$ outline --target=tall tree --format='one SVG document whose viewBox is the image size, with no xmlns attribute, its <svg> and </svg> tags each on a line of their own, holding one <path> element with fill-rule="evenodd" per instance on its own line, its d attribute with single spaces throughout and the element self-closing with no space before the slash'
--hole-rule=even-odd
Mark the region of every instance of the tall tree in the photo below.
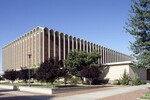
<svg viewBox="0 0 150 100">
<path fill-rule="evenodd" d="M 12 83 L 16 80 L 17 76 L 17 74 L 15 70 L 8 70 L 6 71 L 5 71 L 3 76 L 4 78 L 9 80 L 13 82 Z"/>
<path fill-rule="evenodd" d="M 48 83 L 48 82 L 52 82 L 51 83 L 53 86 L 53 82 L 60 77 L 64 77 L 62 76 L 66 75 L 67 71 L 64 69 L 62 61 L 59 61 L 55 59 L 50 59 L 48 60 L 47 60 L 42 63 L 41 64 L 37 72 L 36 78 L 38 79 L 36 80 L 43 81 L 44 81 Z"/>
<path fill-rule="evenodd" d="M 18 73 L 18 78 L 22 80 L 26 83 L 27 83 L 27 81 L 29 78 L 29 69 L 26 68 L 28 67 L 22 67 L 20 71 Z"/>
<path fill-rule="evenodd" d="M 70 52 L 66 60 L 65 59 L 65 64 L 69 70 L 72 75 L 79 77 L 81 77 L 82 80 L 81 74 L 80 76 L 80 71 L 86 67 L 92 64 L 97 64 L 97 61 L 99 57 L 100 59 L 100 54 L 96 51 L 92 51 L 91 53 L 87 53 L 82 51 L 73 51 L 75 52 Z"/>
<path fill-rule="evenodd" d="M 82 69 L 80 73 L 81 75 L 82 76 L 88 79 L 91 86 L 93 80 L 99 77 L 101 73 L 100 69 L 98 68 L 100 67 L 94 66 L 89 66 L 85 67 L 84 69 Z"/>
<path fill-rule="evenodd" d="M 128 32 L 135 38 L 135 41 L 131 43 L 131 50 L 133 51 L 134 55 L 134 56 L 138 62 L 138 65 L 149 66 L 150 66 L 150 0 L 132 0 L 131 9 L 128 21 L 126 24 L 126 28 L 125 28 L 127 31 Z"/>
</svg>

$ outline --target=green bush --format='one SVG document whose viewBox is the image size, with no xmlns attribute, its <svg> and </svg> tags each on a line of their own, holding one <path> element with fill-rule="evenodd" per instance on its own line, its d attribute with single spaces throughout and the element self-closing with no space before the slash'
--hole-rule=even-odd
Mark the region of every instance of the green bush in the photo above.
<svg viewBox="0 0 150 100">
<path fill-rule="evenodd" d="M 141 85 L 142 83 L 139 78 L 137 74 L 136 74 L 133 79 L 132 81 L 132 85 Z"/>
<path fill-rule="evenodd" d="M 121 85 L 128 85 L 129 83 L 129 76 L 126 71 L 125 69 L 124 72 L 122 76 L 120 77 L 119 81 Z"/>
<path fill-rule="evenodd" d="M 79 77 L 74 77 L 76 78 L 70 78 L 70 84 L 73 85 L 77 85 L 79 81 L 81 81 Z"/>
<path fill-rule="evenodd" d="M 116 79 L 111 83 L 114 85 L 120 85 L 120 81 L 117 79 Z"/>
</svg>

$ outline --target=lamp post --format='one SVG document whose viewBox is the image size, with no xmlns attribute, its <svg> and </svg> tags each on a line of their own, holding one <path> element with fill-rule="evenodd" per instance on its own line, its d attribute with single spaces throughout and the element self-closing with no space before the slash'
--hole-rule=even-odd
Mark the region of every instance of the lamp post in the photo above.
<svg viewBox="0 0 150 100">
<path fill-rule="evenodd" d="M 28 54 L 29 60 L 29 87 L 31 87 L 30 82 L 30 69 L 31 63 L 30 58 L 31 60 L 31 54 Z"/>
</svg>

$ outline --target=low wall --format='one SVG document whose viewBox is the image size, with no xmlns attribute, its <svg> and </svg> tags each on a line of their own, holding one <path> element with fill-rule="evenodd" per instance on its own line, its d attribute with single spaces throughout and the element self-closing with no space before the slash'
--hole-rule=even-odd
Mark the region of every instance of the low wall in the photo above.
<svg viewBox="0 0 150 100">
<path fill-rule="evenodd" d="M 2 85 L 0 85 L 0 88 L 7 89 L 15 90 L 22 91 L 30 92 L 34 93 L 45 94 L 52 94 L 52 89 L 50 88 L 40 88 L 30 87 L 16 86 Z"/>
</svg>

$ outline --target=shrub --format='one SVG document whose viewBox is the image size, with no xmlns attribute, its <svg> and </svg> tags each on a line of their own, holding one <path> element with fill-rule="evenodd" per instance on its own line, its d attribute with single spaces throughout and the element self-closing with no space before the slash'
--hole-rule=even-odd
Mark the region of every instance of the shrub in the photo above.
<svg viewBox="0 0 150 100">
<path fill-rule="evenodd" d="M 4 79 L 2 78 L 4 77 L 0 76 L 0 81 Z"/>
<path fill-rule="evenodd" d="M 80 81 L 82 80 L 78 77 L 74 77 L 76 78 L 70 78 L 70 84 L 73 85 L 77 85 L 79 81 Z"/>
<path fill-rule="evenodd" d="M 7 70 L 6 72 L 5 70 L 3 77 L 8 80 L 12 81 L 12 83 L 16 80 L 17 76 L 17 74 L 15 70 Z"/>
<path fill-rule="evenodd" d="M 137 74 L 136 74 L 133 79 L 132 81 L 132 85 L 141 85 L 142 83 L 139 78 Z"/>
<path fill-rule="evenodd" d="M 118 79 L 116 79 L 111 83 L 114 85 L 120 85 L 120 83 Z"/>
<path fill-rule="evenodd" d="M 84 77 L 88 79 L 91 86 L 93 80 L 99 77 L 101 73 L 101 72 L 98 67 L 92 66 L 88 66 L 86 67 L 82 70 L 81 71 L 80 73 L 82 77 Z"/>
<path fill-rule="evenodd" d="M 119 80 L 121 85 L 128 85 L 129 81 L 129 76 L 126 71 L 125 69 L 124 72 L 120 79 Z"/>
</svg>

